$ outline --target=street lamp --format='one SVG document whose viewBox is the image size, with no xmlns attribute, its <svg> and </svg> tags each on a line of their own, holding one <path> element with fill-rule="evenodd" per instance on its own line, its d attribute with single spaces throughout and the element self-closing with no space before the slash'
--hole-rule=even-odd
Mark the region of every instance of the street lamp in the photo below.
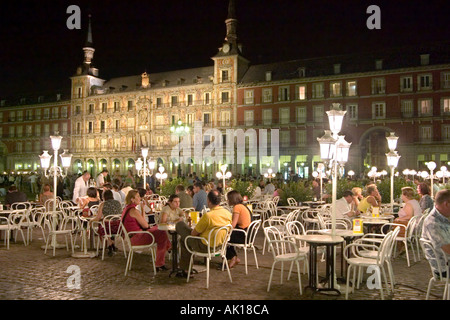
<svg viewBox="0 0 450 320">
<path fill-rule="evenodd" d="M 322 160 L 329 161 L 332 166 L 332 236 L 335 236 L 336 222 L 336 207 L 337 185 L 337 178 L 338 164 L 343 167 L 348 160 L 349 150 L 351 143 L 349 143 L 344 140 L 344 136 L 337 136 L 341 130 L 343 121 L 346 111 L 340 110 L 339 103 L 333 103 L 331 110 L 327 111 L 329 122 L 330 130 L 325 130 L 325 135 L 321 138 L 317 139 L 320 145 L 320 149 Z"/>
<path fill-rule="evenodd" d="M 162 185 L 163 179 L 166 179 L 167 177 L 167 173 L 163 172 L 165 171 L 165 168 L 162 166 L 161 165 L 158 169 L 158 171 L 160 172 L 156 173 L 156 178 L 160 180 L 160 185 Z"/>
<path fill-rule="evenodd" d="M 434 176 L 433 175 L 433 171 L 436 167 L 436 163 L 433 161 L 431 161 L 427 163 L 427 166 L 430 171 L 431 187 L 431 197 L 434 198 L 434 193 L 433 180 Z"/>
<path fill-rule="evenodd" d="M 177 168 L 178 174 L 177 172 L 178 177 L 181 177 L 181 166 L 180 155 L 181 149 L 180 151 L 181 145 L 180 147 L 181 141 L 181 136 L 185 135 L 185 134 L 189 133 L 190 130 L 188 126 L 183 124 L 183 122 L 179 119 L 176 124 L 175 126 L 175 124 L 170 127 L 170 131 L 174 134 L 178 136 L 178 142 L 179 140 L 178 147 L 178 170 Z"/>
<path fill-rule="evenodd" d="M 386 154 L 387 160 L 387 164 L 391 170 L 390 191 L 391 209 L 393 213 L 394 205 L 394 171 L 397 166 L 398 166 L 398 162 L 401 156 L 399 156 L 397 151 L 395 151 L 395 150 L 397 146 L 398 138 L 393 131 L 392 131 L 388 137 L 386 137 L 388 143 L 388 147 L 390 151 Z M 411 174 L 411 171 L 408 171 L 409 174 Z"/>
<path fill-rule="evenodd" d="M 68 150 L 64 150 L 64 152 L 60 155 L 61 159 L 62 167 L 58 166 L 58 152 L 60 148 L 61 144 L 62 136 L 56 135 L 54 136 L 50 136 L 51 141 L 53 150 L 54 150 L 53 167 L 50 168 L 50 161 L 52 156 L 48 154 L 48 150 L 44 150 L 42 155 L 40 155 L 41 168 L 44 170 L 44 174 L 46 178 L 53 176 L 53 185 L 54 183 L 52 211 L 57 211 L 57 181 L 58 177 L 66 177 L 68 169 L 71 164 L 72 154 L 68 154 Z M 56 239 L 55 234 L 52 239 L 52 246 L 59 247 L 56 243 Z"/>
<path fill-rule="evenodd" d="M 221 172 L 217 172 L 216 175 L 217 178 L 219 179 L 223 179 L 223 189 L 224 191 L 226 187 L 225 180 L 231 178 L 232 174 L 230 171 L 226 172 L 227 168 L 227 164 L 225 164 L 221 166 Z"/>
<path fill-rule="evenodd" d="M 276 176 L 274 172 L 273 174 L 273 171 L 270 167 L 264 175 L 264 177 L 269 179 L 269 183 L 270 182 L 272 181 L 270 180 Z"/>
<path fill-rule="evenodd" d="M 147 161 L 146 159 L 148 155 L 149 148 L 145 147 L 146 148 L 142 148 L 142 156 L 144 160 L 142 161 L 139 157 L 136 161 L 135 164 L 138 176 L 140 177 L 143 176 L 143 186 L 145 190 L 146 188 L 146 177 L 153 174 L 153 171 L 155 166 L 155 162 L 150 160 L 148 160 L 148 169 L 147 166 Z"/>
</svg>

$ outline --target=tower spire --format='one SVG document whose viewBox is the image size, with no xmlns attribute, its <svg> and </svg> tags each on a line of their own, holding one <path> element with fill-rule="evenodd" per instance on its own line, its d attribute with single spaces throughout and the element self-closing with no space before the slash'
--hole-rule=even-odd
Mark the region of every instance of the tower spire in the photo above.
<svg viewBox="0 0 450 320">
<path fill-rule="evenodd" d="M 85 46 L 86 47 L 93 47 L 92 33 L 91 24 L 91 15 L 89 14 L 88 32 L 86 41 Z"/>
<path fill-rule="evenodd" d="M 93 47 L 92 33 L 91 24 L 91 15 L 89 15 L 88 33 L 87 36 L 86 42 L 83 48 L 84 54 L 84 64 L 89 65 L 91 64 L 94 54 L 95 50 Z"/>
<path fill-rule="evenodd" d="M 225 19 L 227 33 L 225 39 L 228 43 L 236 45 L 238 39 L 237 34 L 237 26 L 236 11 L 235 0 L 229 0 L 228 11 L 228 15 L 226 21 Z"/>
</svg>

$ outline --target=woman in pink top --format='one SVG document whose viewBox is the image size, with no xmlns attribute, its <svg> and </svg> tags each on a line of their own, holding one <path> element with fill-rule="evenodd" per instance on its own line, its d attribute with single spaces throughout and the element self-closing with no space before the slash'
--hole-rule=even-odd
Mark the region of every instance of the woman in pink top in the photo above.
<svg viewBox="0 0 450 320">
<path fill-rule="evenodd" d="M 147 230 L 154 236 L 157 245 L 156 260 L 156 267 L 158 271 L 169 269 L 165 265 L 165 255 L 167 251 L 171 246 L 169 239 L 166 231 L 158 230 L 157 226 L 150 227 L 147 222 L 143 214 L 136 209 L 136 206 L 140 203 L 141 199 L 137 190 L 130 190 L 127 195 L 125 200 L 126 206 L 122 214 L 122 222 L 127 232 Z M 134 234 L 130 239 L 132 245 L 143 245 L 152 243 L 153 239 L 149 234 L 141 233 L 143 234 Z"/>
</svg>

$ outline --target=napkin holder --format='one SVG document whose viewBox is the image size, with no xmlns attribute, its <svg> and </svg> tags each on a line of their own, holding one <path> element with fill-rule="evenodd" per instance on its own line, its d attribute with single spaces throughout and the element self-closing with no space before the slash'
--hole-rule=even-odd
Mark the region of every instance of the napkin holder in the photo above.
<svg viewBox="0 0 450 320">
<path fill-rule="evenodd" d="M 354 219 L 353 222 L 353 233 L 358 234 L 364 233 L 363 232 L 363 223 L 362 219 Z"/>
</svg>

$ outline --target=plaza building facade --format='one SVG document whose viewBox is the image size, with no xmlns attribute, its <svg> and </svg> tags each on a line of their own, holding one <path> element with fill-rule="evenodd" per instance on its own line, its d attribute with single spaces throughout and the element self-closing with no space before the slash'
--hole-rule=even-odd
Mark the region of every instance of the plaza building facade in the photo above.
<svg viewBox="0 0 450 320">
<path fill-rule="evenodd" d="M 238 38 L 236 13 L 234 1 L 230 0 L 225 26 L 225 39 L 209 66 L 157 73 L 148 72 L 119 78 L 102 79 L 100 71 L 94 65 L 95 48 L 89 23 L 87 41 L 83 47 L 84 59 L 72 77 L 69 97 L 59 96 L 59 101 L 17 104 L 3 103 L 0 109 L 0 131 L 2 138 L 0 145 L 0 170 L 37 170 L 40 151 L 51 150 L 49 136 L 57 131 L 64 137 L 62 149 L 69 149 L 73 156 L 72 172 L 79 173 L 86 169 L 96 176 L 103 168 L 125 174 L 127 170 L 135 171 L 135 161 L 139 158 L 143 147 L 149 147 L 149 157 L 159 165 L 163 165 L 170 176 L 177 176 L 179 164 L 183 175 L 194 172 L 214 176 L 224 162 L 233 173 L 257 175 L 266 173 L 269 168 L 286 176 L 292 172 L 307 179 L 321 161 L 318 140 L 329 127 L 326 113 L 335 102 L 347 111 L 341 134 L 352 144 L 347 168 L 361 174 L 370 167 L 386 168 L 387 134 L 394 132 L 399 137 L 398 150 L 400 156 L 399 169 L 424 169 L 427 161 L 436 161 L 438 165 L 446 165 L 450 160 L 450 63 L 448 43 L 420 48 L 406 48 L 376 52 L 252 65 L 246 58 Z M 179 121 L 190 128 L 190 132 L 182 137 L 172 134 L 170 128 Z"/>
</svg>

